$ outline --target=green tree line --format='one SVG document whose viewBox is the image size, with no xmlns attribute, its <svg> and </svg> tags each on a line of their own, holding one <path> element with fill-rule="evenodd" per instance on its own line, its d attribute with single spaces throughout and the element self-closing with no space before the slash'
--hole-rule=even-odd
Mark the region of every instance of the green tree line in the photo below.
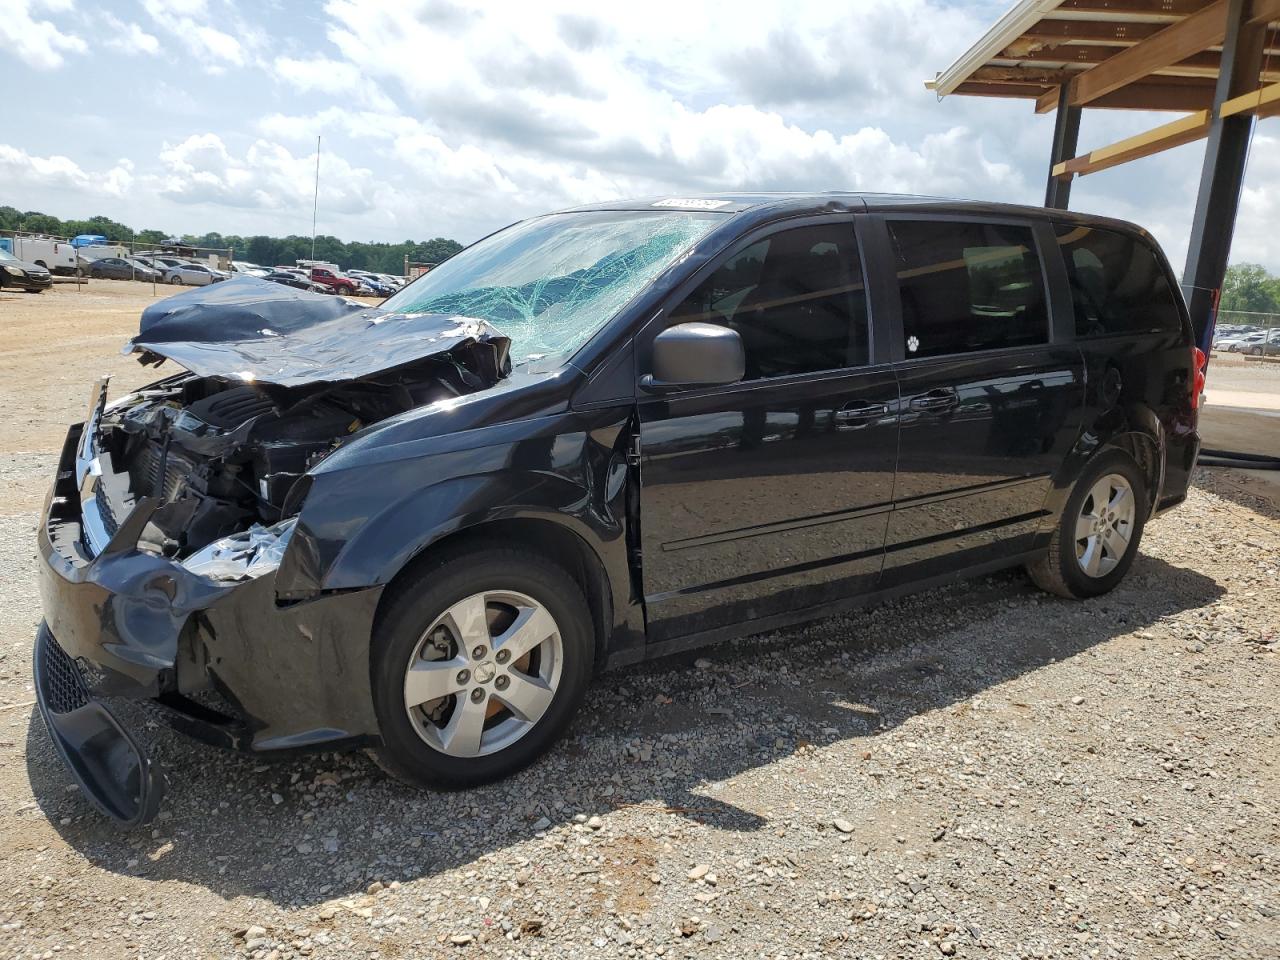
<svg viewBox="0 0 1280 960">
<path fill-rule="evenodd" d="M 439 237 L 426 241 L 407 240 L 397 243 L 345 241 L 329 234 L 315 237 L 315 259 L 338 263 L 344 269 L 356 269 L 395 274 L 403 274 L 405 257 L 414 262 L 437 263 L 463 249 L 455 240 Z M 160 244 L 174 235 L 155 229 L 136 230 L 109 217 L 96 216 L 83 220 L 64 220 L 36 211 L 22 212 L 11 206 L 0 206 L 0 230 L 24 231 L 68 237 L 84 234 L 101 234 L 114 241 L 151 245 Z M 293 264 L 296 260 L 311 257 L 312 238 L 294 235 L 283 237 L 225 235 L 211 231 L 203 235 L 184 234 L 179 238 L 184 244 L 196 247 L 233 249 L 235 258 L 268 266 Z"/>
<path fill-rule="evenodd" d="M 1262 313 L 1280 313 L 1280 278 L 1271 274 L 1261 265 L 1244 263 L 1229 267 L 1224 281 L 1220 303 L 1220 310 L 1257 312 Z"/>
</svg>

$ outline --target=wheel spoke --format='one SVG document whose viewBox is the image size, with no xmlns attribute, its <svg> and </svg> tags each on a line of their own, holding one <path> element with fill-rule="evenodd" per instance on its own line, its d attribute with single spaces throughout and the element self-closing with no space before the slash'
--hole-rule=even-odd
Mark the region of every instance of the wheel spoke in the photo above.
<svg viewBox="0 0 1280 960">
<path fill-rule="evenodd" d="M 475 756 L 480 750 L 486 714 L 486 701 L 474 702 L 468 697 L 459 697 L 449 721 L 440 731 L 440 740 L 445 753 L 457 756 Z"/>
<path fill-rule="evenodd" d="M 1087 574 L 1097 577 L 1101 561 L 1102 546 L 1100 537 L 1095 535 L 1088 538 L 1086 548 L 1080 559 L 1081 565 Z"/>
<path fill-rule="evenodd" d="M 472 649 L 476 646 L 483 645 L 488 646 L 491 642 L 487 621 L 486 609 L 484 596 L 478 594 L 459 601 L 448 609 L 445 616 L 452 621 L 463 656 L 469 657 Z"/>
<path fill-rule="evenodd" d="M 1094 534 L 1097 517 L 1091 514 L 1082 514 L 1077 521 L 1075 533 L 1075 538 L 1077 542 L 1087 539 Z"/>
<path fill-rule="evenodd" d="M 407 706 L 414 707 L 460 691 L 464 686 L 457 681 L 459 671 L 468 667 L 468 661 L 460 656 L 449 660 L 435 661 L 418 660 L 410 668 L 406 676 L 405 687 L 405 701 Z"/>
<path fill-rule="evenodd" d="M 1104 544 L 1113 561 L 1118 562 L 1124 554 L 1126 546 L 1126 542 L 1113 530 L 1109 529 L 1102 535 Z"/>
<path fill-rule="evenodd" d="M 1104 477 L 1095 484 L 1090 492 L 1090 498 L 1092 502 L 1094 514 L 1101 515 L 1105 513 L 1111 498 L 1112 485 L 1109 477 Z"/>
<path fill-rule="evenodd" d="M 520 607 L 517 618 L 502 635 L 493 639 L 493 648 L 509 651 L 511 660 L 517 660 L 550 638 L 557 630 L 556 622 L 543 606 Z"/>
<path fill-rule="evenodd" d="M 530 677 L 513 671 L 509 675 L 509 685 L 505 690 L 497 691 L 494 695 L 504 703 L 521 719 L 534 723 L 543 715 L 553 699 L 554 693 L 550 686 L 539 678 Z"/>
<path fill-rule="evenodd" d="M 1114 495 L 1107 506 L 1108 511 L 1117 514 L 1124 515 L 1131 509 L 1129 503 L 1130 491 L 1128 487 L 1116 485 Z"/>
</svg>

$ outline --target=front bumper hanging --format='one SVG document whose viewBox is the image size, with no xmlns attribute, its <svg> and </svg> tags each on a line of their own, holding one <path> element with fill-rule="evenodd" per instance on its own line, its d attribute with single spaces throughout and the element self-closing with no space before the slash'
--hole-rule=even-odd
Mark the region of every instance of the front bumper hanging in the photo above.
<svg viewBox="0 0 1280 960">
<path fill-rule="evenodd" d="M 119 723 L 109 709 L 91 696 L 77 663 L 60 648 L 47 625 L 42 623 L 37 635 L 33 659 L 34 676 L 38 708 L 54 745 L 86 797 L 97 809 L 128 827 L 150 823 L 158 812 L 164 793 L 164 775 Z"/>
</svg>

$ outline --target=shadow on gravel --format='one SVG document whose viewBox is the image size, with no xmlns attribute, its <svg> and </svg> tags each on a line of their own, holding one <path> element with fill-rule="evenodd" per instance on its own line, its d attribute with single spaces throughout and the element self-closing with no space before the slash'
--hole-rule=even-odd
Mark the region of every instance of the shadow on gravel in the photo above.
<svg viewBox="0 0 1280 960">
<path fill-rule="evenodd" d="M 1262 522 L 1280 520 L 1280 471 L 1243 471 L 1230 468 L 1215 468 L 1201 467 L 1194 481 L 1198 487 L 1255 513 Z"/>
<path fill-rule="evenodd" d="M 1016 572 L 936 590 L 883 606 L 604 675 L 597 679 L 570 734 L 546 759 L 507 781 L 462 793 L 417 792 L 385 777 L 363 754 L 329 754 L 272 762 L 215 750 L 148 724 L 145 714 L 124 718 L 134 730 L 149 732 L 153 757 L 169 772 L 170 784 L 161 818 L 148 830 L 123 833 L 97 815 L 73 791 L 34 713 L 27 735 L 28 774 L 38 805 L 70 845 L 98 867 L 121 874 L 198 884 L 226 898 L 249 894 L 290 908 L 360 894 L 370 882 L 417 879 L 488 856 L 537 881 L 565 868 L 545 845 L 509 849 L 534 836 L 543 817 L 554 826 L 624 806 L 650 813 L 659 838 L 669 816 L 690 817 L 726 834 L 770 828 L 772 811 L 716 798 L 726 778 L 777 761 L 805 746 L 864 740 L 870 750 L 876 735 L 914 717 L 946 708 L 1048 663 L 1069 658 L 1177 612 L 1206 605 L 1224 592 L 1211 578 L 1157 559 L 1141 556 L 1124 584 L 1110 595 L 1080 604 L 1044 596 Z M 647 832 L 610 847 L 611 854 L 643 863 Z"/>
</svg>

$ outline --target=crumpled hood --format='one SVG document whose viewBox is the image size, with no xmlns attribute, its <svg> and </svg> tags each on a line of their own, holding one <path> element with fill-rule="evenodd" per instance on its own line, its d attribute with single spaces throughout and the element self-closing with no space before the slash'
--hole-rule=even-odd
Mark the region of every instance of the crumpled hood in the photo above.
<svg viewBox="0 0 1280 960">
<path fill-rule="evenodd" d="M 139 334 L 126 344 L 123 353 L 138 352 L 143 363 L 169 358 L 199 376 L 215 376 L 289 387 L 354 380 L 388 371 L 463 347 L 478 346 L 469 359 L 483 363 L 489 370 L 477 371 L 495 381 L 510 372 L 510 340 L 485 320 L 450 315 L 391 313 L 338 296 L 313 293 L 251 277 L 242 277 L 175 295 L 143 310 Z"/>
</svg>

